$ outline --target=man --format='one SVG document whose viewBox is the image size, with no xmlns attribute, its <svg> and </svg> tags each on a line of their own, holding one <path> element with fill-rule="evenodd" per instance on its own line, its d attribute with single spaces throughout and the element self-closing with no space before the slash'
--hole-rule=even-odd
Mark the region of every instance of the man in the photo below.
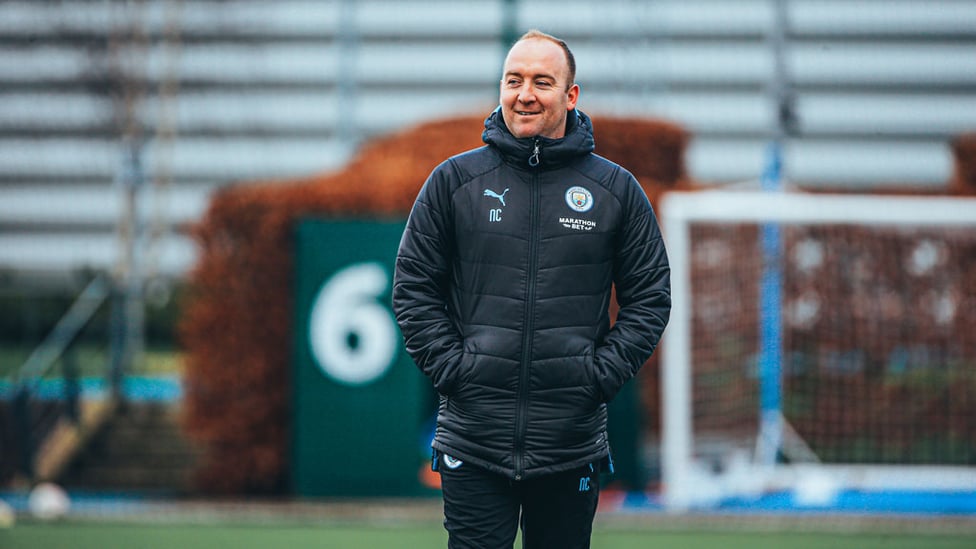
<svg viewBox="0 0 976 549">
<path fill-rule="evenodd" d="M 410 354 L 441 396 L 433 447 L 435 470 L 440 471 L 449 547 L 511 547 L 521 522 L 524 548 L 588 547 L 599 491 L 599 473 L 611 465 L 607 435 L 607 404 L 652 354 L 670 315 L 669 269 L 665 249 L 652 208 L 632 174 L 595 154 L 590 118 L 575 109 L 580 94 L 573 55 L 563 40 L 532 30 L 515 42 L 505 60 L 498 108 L 486 119 L 482 147 L 450 158 L 434 170 L 417 197 L 402 238 L 396 264 L 393 305 Z M 608 315 L 612 283 L 621 309 L 611 330 Z"/>
</svg>

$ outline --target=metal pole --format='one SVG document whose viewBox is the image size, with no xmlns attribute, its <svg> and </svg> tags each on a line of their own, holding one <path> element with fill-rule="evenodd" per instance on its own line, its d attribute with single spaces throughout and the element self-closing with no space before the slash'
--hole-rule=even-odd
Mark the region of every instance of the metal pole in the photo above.
<svg viewBox="0 0 976 549">
<path fill-rule="evenodd" d="M 759 352 L 760 400 L 760 421 L 756 452 L 756 462 L 765 465 L 775 465 L 782 443 L 783 423 L 782 404 L 782 366 L 783 360 L 782 337 L 782 237 L 779 224 L 767 223 L 761 226 L 761 249 L 763 256 L 763 270 L 760 285 L 760 312 L 761 318 Z M 786 37 L 788 26 L 787 0 L 774 0 L 775 17 L 768 38 L 774 61 L 769 91 L 776 115 L 775 123 L 766 153 L 766 162 L 761 182 L 762 190 L 769 192 L 781 192 L 783 187 L 783 150 L 785 138 L 792 125 L 792 111 L 785 57 Z"/>
<path fill-rule="evenodd" d="M 113 396 L 121 397 L 121 384 L 123 377 L 143 350 L 144 316 L 143 287 L 140 246 L 144 226 L 140 207 L 145 178 L 142 162 L 142 144 L 136 138 L 126 137 L 123 143 L 123 156 L 119 179 L 123 194 L 123 208 L 119 225 L 121 250 L 112 307 L 112 355 L 110 380 Z"/>
<path fill-rule="evenodd" d="M 356 25 L 356 0 L 343 0 L 339 3 L 338 34 L 338 62 L 336 79 L 338 100 L 337 105 L 338 111 L 336 132 L 338 137 L 348 154 L 352 154 L 358 144 L 360 138 L 355 107 L 357 92 L 356 72 L 358 63 L 359 31 Z"/>
<path fill-rule="evenodd" d="M 137 107 L 146 94 L 144 81 L 149 77 L 134 73 L 137 69 L 147 67 L 146 54 L 149 44 L 142 22 L 145 16 L 146 2 L 139 2 L 133 7 L 120 5 L 123 21 L 130 25 L 129 30 L 114 40 L 113 54 L 119 66 L 118 78 L 122 93 L 117 106 L 121 140 L 121 159 L 115 181 L 122 194 L 122 208 L 118 225 L 120 252 L 116 273 L 112 307 L 113 343 L 111 369 L 109 376 L 113 396 L 120 397 L 122 378 L 143 351 L 144 342 L 143 261 L 141 251 L 145 224 L 141 208 L 146 179 L 143 160 L 144 139 L 142 124 Z M 124 59 L 131 59 L 131 63 L 125 64 Z"/>
<path fill-rule="evenodd" d="M 500 36 L 501 44 L 501 53 L 502 65 L 510 48 L 517 39 L 519 35 L 518 30 L 518 0 L 502 0 L 502 24 Z M 499 74 L 502 68 L 500 65 Z"/>
</svg>

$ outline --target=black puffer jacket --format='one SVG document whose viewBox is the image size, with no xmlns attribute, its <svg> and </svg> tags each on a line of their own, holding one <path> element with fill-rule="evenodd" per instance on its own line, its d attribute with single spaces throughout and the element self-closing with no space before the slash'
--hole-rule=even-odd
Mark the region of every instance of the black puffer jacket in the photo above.
<svg viewBox="0 0 976 549">
<path fill-rule="evenodd" d="M 485 121 L 485 146 L 448 159 L 433 171 L 415 202 L 398 251 L 392 303 L 410 355 L 441 395 L 433 448 L 517 480 L 576 467 L 608 456 L 606 404 L 652 354 L 670 315 L 669 269 L 665 249 L 651 205 L 633 176 L 619 166 L 592 153 L 594 145 L 590 121 L 584 114 L 570 110 L 565 138 L 516 139 L 506 128 L 498 109 Z M 616 286 L 619 314 L 611 330 L 608 316 L 612 281 Z"/>
</svg>

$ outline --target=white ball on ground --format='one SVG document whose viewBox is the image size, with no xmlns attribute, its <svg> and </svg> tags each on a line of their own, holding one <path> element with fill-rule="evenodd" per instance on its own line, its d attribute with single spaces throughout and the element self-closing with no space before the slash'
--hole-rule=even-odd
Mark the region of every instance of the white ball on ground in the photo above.
<svg viewBox="0 0 976 549">
<path fill-rule="evenodd" d="M 39 484 L 32 489 L 28 498 L 28 508 L 31 514 L 36 518 L 43 520 L 51 520 L 63 517 L 68 511 L 70 507 L 70 500 L 65 490 L 56 484 L 48 482 L 44 482 Z"/>
<path fill-rule="evenodd" d="M 825 472 L 813 471 L 805 471 L 798 479 L 794 489 L 794 502 L 800 507 L 828 507 L 835 504 L 841 490 L 841 486 L 837 479 Z"/>
</svg>

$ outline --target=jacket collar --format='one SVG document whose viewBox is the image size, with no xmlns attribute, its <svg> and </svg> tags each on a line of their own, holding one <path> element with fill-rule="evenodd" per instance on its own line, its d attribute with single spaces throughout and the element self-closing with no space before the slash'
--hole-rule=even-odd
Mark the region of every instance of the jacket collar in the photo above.
<svg viewBox="0 0 976 549">
<path fill-rule="evenodd" d="M 523 168 L 551 169 L 566 165 L 577 157 L 591 153 L 595 147 L 590 119 L 586 114 L 576 109 L 568 111 L 566 133 L 563 138 L 555 139 L 545 137 L 525 138 L 517 138 L 511 134 L 504 122 L 501 112 L 501 107 L 497 107 L 485 120 L 482 138 L 485 143 L 498 149 L 507 162 Z M 537 163 L 532 160 L 536 150 L 538 144 Z"/>
</svg>

